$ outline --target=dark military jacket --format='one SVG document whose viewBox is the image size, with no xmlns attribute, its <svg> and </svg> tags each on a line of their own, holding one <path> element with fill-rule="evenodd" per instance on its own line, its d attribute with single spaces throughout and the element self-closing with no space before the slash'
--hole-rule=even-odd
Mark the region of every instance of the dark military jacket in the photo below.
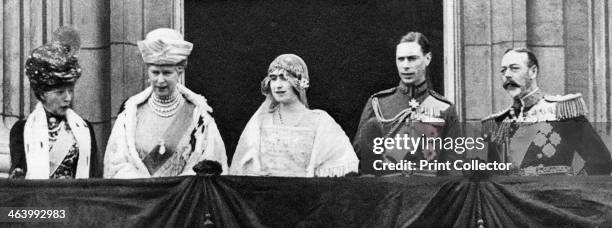
<svg viewBox="0 0 612 228">
<path fill-rule="evenodd" d="M 420 148 L 412 155 L 408 149 L 387 149 L 381 154 L 373 153 L 375 137 L 394 138 L 398 135 L 402 136 L 407 135 L 411 137 L 445 137 L 458 134 L 459 130 L 457 116 L 453 104 L 437 93 L 429 88 L 426 82 L 416 86 L 407 86 L 400 82 L 399 86 L 376 93 L 369 98 L 361 116 L 358 130 L 353 145 L 360 160 L 360 172 L 364 174 L 384 175 L 403 172 L 401 171 L 381 171 L 373 169 L 373 162 L 380 159 L 385 162 L 394 163 L 406 160 L 417 162 L 424 159 L 441 161 L 457 159 L 455 154 L 437 150 L 433 151 L 431 146 L 424 150 Z"/>
<path fill-rule="evenodd" d="M 548 96 L 539 90 L 521 100 L 516 100 L 513 105 L 500 113 L 489 116 L 483 120 L 483 131 L 489 140 L 488 155 L 490 161 L 508 162 L 513 163 L 514 169 L 511 173 L 522 175 L 571 175 L 581 172 L 592 175 L 597 174 L 610 175 L 612 165 L 610 153 L 600 137 L 585 117 L 587 112 L 581 94 L 573 94 L 562 96 Z M 574 156 L 576 151 L 584 161 L 584 168 L 577 171 L 578 158 Z"/>
</svg>

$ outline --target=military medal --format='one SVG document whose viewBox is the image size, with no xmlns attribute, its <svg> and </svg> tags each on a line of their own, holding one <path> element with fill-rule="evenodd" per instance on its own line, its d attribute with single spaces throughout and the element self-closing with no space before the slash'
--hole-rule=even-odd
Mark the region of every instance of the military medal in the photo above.
<svg viewBox="0 0 612 228">
<path fill-rule="evenodd" d="M 420 105 L 418 101 L 417 100 L 413 98 L 413 100 L 412 98 L 409 102 L 409 107 L 410 107 L 412 112 L 415 112 L 419 106 Z"/>
<path fill-rule="evenodd" d="M 420 105 L 419 103 L 416 99 L 412 98 L 409 102 L 408 104 L 409 106 L 409 118 L 406 119 L 406 122 L 409 122 L 416 119 L 417 118 L 416 115 L 417 109 L 418 109 Z"/>
</svg>

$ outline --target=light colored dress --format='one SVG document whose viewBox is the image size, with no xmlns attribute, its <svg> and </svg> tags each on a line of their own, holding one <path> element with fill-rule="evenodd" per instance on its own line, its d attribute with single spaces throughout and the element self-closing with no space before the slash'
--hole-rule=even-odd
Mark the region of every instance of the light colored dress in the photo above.
<svg viewBox="0 0 612 228">
<path fill-rule="evenodd" d="M 196 94 L 179 84 L 177 88 L 186 102 L 174 116 L 164 120 L 156 119 L 146 104 L 152 93 L 151 87 L 132 97 L 125 104 L 125 109 L 117 118 L 106 149 L 104 167 L 104 178 L 141 178 L 186 175 L 195 175 L 192 167 L 202 160 L 213 160 L 220 163 L 225 174 L 228 170 L 224 144 L 213 118 L 209 114 L 212 110 L 207 104 L 205 98 L 200 95 Z"/>
<path fill-rule="evenodd" d="M 152 176 L 177 176 L 182 172 L 185 167 L 188 157 L 183 158 L 179 151 L 183 151 L 189 147 L 190 132 L 184 129 L 188 129 L 192 118 L 192 114 L 195 107 L 191 102 L 185 102 L 178 108 L 178 112 L 173 116 L 166 118 L 161 117 L 154 113 L 150 105 L 146 103 L 138 106 L 137 114 L 136 137 L 135 143 L 137 152 Z"/>
<path fill-rule="evenodd" d="M 301 177 L 322 177 L 343 176 L 352 171 L 357 172 L 358 160 L 347 136 L 338 124 L 324 110 L 307 110 L 295 124 L 287 126 L 277 123 L 278 112 L 257 112 L 247 125 L 239 141 L 229 174 L 236 175 L 278 176 Z"/>
</svg>

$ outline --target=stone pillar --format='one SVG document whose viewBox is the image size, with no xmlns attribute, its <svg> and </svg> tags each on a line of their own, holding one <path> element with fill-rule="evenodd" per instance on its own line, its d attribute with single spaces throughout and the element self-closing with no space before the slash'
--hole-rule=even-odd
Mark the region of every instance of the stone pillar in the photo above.
<svg viewBox="0 0 612 228">
<path fill-rule="evenodd" d="M 16 121 L 21 117 L 22 108 L 21 100 L 23 91 L 22 88 L 22 81 L 20 64 L 22 60 L 20 34 L 16 36 L 15 31 L 21 31 L 20 17 L 21 3 L 19 0 L 4 1 L 1 7 L 2 13 L 2 23 L 1 27 L 2 35 L 2 64 L 0 64 L 2 75 L 2 93 L 1 97 L 2 107 L 2 120 L 0 123 L 0 136 L 2 136 L 0 147 L 0 171 L 5 177 L 10 164 L 10 159 L 8 145 L 8 130 L 12 125 Z"/>
<path fill-rule="evenodd" d="M 98 158 L 103 160 L 103 154 L 110 131 L 111 124 L 110 111 L 110 99 L 111 95 L 110 86 L 110 18 L 110 4 L 108 1 L 90 0 L 71 0 L 71 6 L 72 14 L 70 24 L 79 31 L 81 38 L 81 49 L 79 53 L 79 61 L 83 69 L 82 76 L 77 83 L 75 90 L 75 96 L 74 109 L 79 115 L 90 122 L 95 132 L 99 151 Z"/>
<path fill-rule="evenodd" d="M 465 128 L 465 135 L 471 137 L 481 137 L 479 120 L 508 106 L 511 102 L 508 96 L 501 88 L 501 79 L 499 71 L 499 64 L 503 53 L 506 49 L 514 47 L 526 47 L 526 0 L 513 0 L 509 1 L 499 0 L 480 1 L 472 0 L 461 1 L 460 7 L 462 15 L 460 31 L 462 35 L 462 50 L 460 63 L 462 70 L 462 84 L 457 85 L 461 95 L 457 102 L 461 102 L 463 119 L 466 123 Z M 472 151 L 467 157 L 475 157 L 486 158 L 486 151 Z"/>
<path fill-rule="evenodd" d="M 612 148 L 612 55 L 612 2 L 605 0 L 594 0 L 588 7 L 591 11 L 593 30 L 592 36 L 593 42 L 591 45 L 593 52 L 592 64 L 593 76 L 590 96 L 593 98 L 588 101 L 589 107 L 592 106 L 590 120 L 596 123 L 596 128 L 601 135 L 605 135 L 604 142 L 608 144 L 608 148 Z"/>
<path fill-rule="evenodd" d="M 528 18 L 527 23 L 528 47 L 534 51 L 539 61 L 538 85 L 545 91 L 552 94 L 564 94 L 566 91 L 566 77 L 564 76 L 566 72 L 566 47 L 565 26 L 570 24 L 564 18 L 564 1 L 560 0 L 535 1 L 531 0 L 527 2 L 527 14 Z"/>
</svg>

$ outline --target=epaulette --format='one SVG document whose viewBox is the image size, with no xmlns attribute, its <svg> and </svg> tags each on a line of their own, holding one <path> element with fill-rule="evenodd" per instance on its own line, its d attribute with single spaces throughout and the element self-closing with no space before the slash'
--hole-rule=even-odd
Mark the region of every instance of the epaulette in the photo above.
<svg viewBox="0 0 612 228">
<path fill-rule="evenodd" d="M 555 115 L 558 120 L 573 118 L 581 116 L 586 116 L 588 113 L 586 106 L 581 93 L 575 93 L 577 94 L 559 95 L 553 96 L 547 95 L 543 98 L 548 102 L 555 103 Z"/>
<path fill-rule="evenodd" d="M 511 106 L 499 112 L 493 114 L 481 119 L 481 126 L 482 136 L 487 140 L 494 142 L 500 142 L 499 140 L 504 138 L 506 133 L 509 131 L 503 130 L 508 128 L 508 123 L 498 120 L 503 117 L 510 110 Z"/>
<path fill-rule="evenodd" d="M 380 91 L 372 95 L 371 97 L 378 97 L 391 94 L 395 93 L 395 92 L 397 88 L 398 87 L 394 87 L 392 88 Z"/>
<path fill-rule="evenodd" d="M 430 95 L 439 100 L 450 105 L 452 105 L 454 104 L 443 96 L 431 89 L 428 89 L 428 90 L 430 94 Z"/>
<path fill-rule="evenodd" d="M 510 110 L 511 106 L 509 106 L 509 107 L 501 111 L 490 115 L 486 117 L 481 119 L 481 123 L 490 122 L 495 122 L 498 117 L 500 117 L 505 114 Z"/>
</svg>

